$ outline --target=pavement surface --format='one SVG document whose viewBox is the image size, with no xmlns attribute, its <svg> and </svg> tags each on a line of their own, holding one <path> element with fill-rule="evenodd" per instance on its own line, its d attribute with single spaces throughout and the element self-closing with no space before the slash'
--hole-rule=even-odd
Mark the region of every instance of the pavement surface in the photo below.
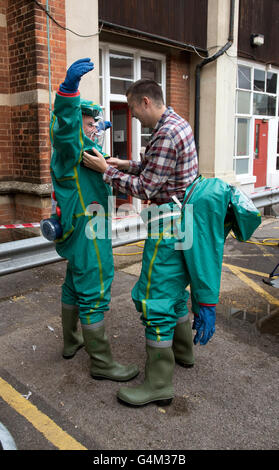
<svg viewBox="0 0 279 470">
<path fill-rule="evenodd" d="M 205 346 L 195 346 L 196 365 L 191 369 L 184 369 L 176 365 L 174 375 L 175 398 L 170 406 L 163 408 L 153 404 L 140 408 L 131 408 L 120 404 L 115 397 L 120 383 L 93 380 L 89 373 L 89 359 L 84 349 L 80 350 L 72 360 L 64 360 L 61 355 L 62 337 L 60 318 L 60 293 L 66 267 L 65 261 L 0 277 L 0 424 L 0 441 L 4 448 L 14 444 L 18 450 L 30 450 L 85 449 L 93 451 L 142 450 L 279 450 L 278 372 L 279 368 L 279 290 L 263 282 L 278 263 L 279 218 L 265 217 L 249 243 L 240 243 L 230 236 L 225 245 L 220 301 L 218 306 L 216 332 L 212 340 Z M 139 277 L 143 243 L 114 249 L 116 273 L 112 288 L 111 310 L 106 314 L 106 328 L 116 360 L 125 363 L 137 363 L 141 374 L 128 385 L 142 383 L 144 375 L 145 353 L 144 331 L 129 292 Z"/>
</svg>

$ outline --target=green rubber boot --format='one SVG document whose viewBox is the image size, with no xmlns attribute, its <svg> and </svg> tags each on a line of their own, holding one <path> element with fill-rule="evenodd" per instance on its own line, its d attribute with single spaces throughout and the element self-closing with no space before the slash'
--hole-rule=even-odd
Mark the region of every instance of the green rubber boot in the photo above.
<svg viewBox="0 0 279 470">
<path fill-rule="evenodd" d="M 70 359 L 74 357 L 76 353 L 80 348 L 84 346 L 84 341 L 81 333 L 77 329 L 79 319 L 78 308 L 79 307 L 63 304 L 62 305 L 61 315 L 62 319 L 62 325 L 64 345 L 62 354 L 64 359 Z"/>
<path fill-rule="evenodd" d="M 85 343 L 85 348 L 90 357 L 91 361 L 90 374 L 95 379 L 105 379 L 122 382 L 131 380 L 133 378 L 140 372 L 136 365 L 129 365 L 125 366 L 114 361 L 112 355 L 108 339 L 105 332 L 105 328 L 103 325 L 99 327 L 95 328 L 90 325 L 82 325 L 83 334 Z"/>
<path fill-rule="evenodd" d="M 145 378 L 144 383 L 138 386 L 129 388 L 125 387 L 120 388 L 117 394 L 118 400 L 126 405 L 135 406 L 142 406 L 153 402 L 161 406 L 169 405 L 173 399 L 174 393 L 172 382 L 173 373 L 175 361 L 172 347 L 164 348 L 153 347 L 146 345 L 147 358 L 145 368 Z"/>
<path fill-rule="evenodd" d="M 194 365 L 193 341 L 192 334 L 192 329 L 190 320 L 181 323 L 177 323 L 177 324 L 174 330 L 173 345 L 173 349 L 176 362 L 183 367 L 188 368 L 193 367 Z"/>
</svg>

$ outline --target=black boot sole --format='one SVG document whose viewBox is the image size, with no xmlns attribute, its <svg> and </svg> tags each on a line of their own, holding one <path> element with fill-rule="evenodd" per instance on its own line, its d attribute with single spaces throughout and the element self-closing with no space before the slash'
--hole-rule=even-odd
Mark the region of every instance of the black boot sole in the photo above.
<svg viewBox="0 0 279 470">
<path fill-rule="evenodd" d="M 70 359 L 74 358 L 77 353 L 80 349 L 84 347 L 84 345 L 80 345 L 74 354 L 70 356 L 66 356 L 62 354 L 62 357 L 67 360 Z"/>
<path fill-rule="evenodd" d="M 159 406 L 163 406 L 162 407 L 170 405 L 173 399 L 173 398 L 150 401 L 142 404 L 133 404 L 125 401 L 118 397 L 117 396 L 117 400 L 122 404 L 128 407 L 135 408 L 146 406 L 153 403 Z"/>
<path fill-rule="evenodd" d="M 102 376 L 92 375 L 91 373 L 91 377 L 96 380 L 108 380 L 116 382 L 127 382 L 135 378 L 139 373 L 138 371 L 138 373 L 129 378 L 121 379 L 115 379 L 110 377 Z"/>
<path fill-rule="evenodd" d="M 190 368 L 194 367 L 194 364 L 187 364 L 180 361 L 176 359 L 175 358 L 175 362 L 180 366 L 184 368 Z"/>
</svg>

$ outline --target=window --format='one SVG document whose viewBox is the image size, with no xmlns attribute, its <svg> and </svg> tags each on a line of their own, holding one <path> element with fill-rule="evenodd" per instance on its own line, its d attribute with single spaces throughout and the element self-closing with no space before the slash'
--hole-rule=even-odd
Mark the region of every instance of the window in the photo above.
<svg viewBox="0 0 279 470">
<path fill-rule="evenodd" d="M 265 71 L 263 70 L 254 69 L 254 91 L 265 91 Z"/>
<path fill-rule="evenodd" d="M 265 70 L 255 69 L 254 72 L 254 83 L 253 106 L 253 115 L 276 116 L 276 104 L 277 82 L 277 74 L 272 72 L 266 72 Z"/>
<path fill-rule="evenodd" d="M 141 78 L 150 79 L 154 80 L 158 83 L 161 84 L 162 80 L 162 66 L 161 61 L 155 59 L 143 57 L 141 59 Z"/>
<path fill-rule="evenodd" d="M 131 84 L 134 80 L 133 67 L 133 55 L 128 53 L 111 51 L 110 54 L 110 61 L 111 93 L 114 94 L 118 94 L 125 95 L 127 90 Z"/>
<path fill-rule="evenodd" d="M 270 93 L 276 94 L 277 92 L 277 75 L 276 73 L 268 72 L 267 75 L 267 79 L 266 90 L 269 94 Z"/>
<path fill-rule="evenodd" d="M 236 123 L 236 127 L 235 131 L 236 135 L 236 147 L 235 152 L 236 156 L 234 160 L 234 170 L 237 175 L 249 173 L 249 147 L 250 125 L 250 119 L 244 118 L 237 118 Z"/>
<path fill-rule="evenodd" d="M 165 56 L 163 54 L 126 47 L 119 45 L 111 45 L 107 43 L 100 43 L 100 100 L 105 110 L 106 119 L 110 121 L 110 102 L 126 103 L 126 92 L 130 85 L 135 81 L 142 78 L 147 78 L 155 80 L 162 88 L 165 97 L 165 88 L 166 66 Z M 132 152 L 133 158 L 137 159 L 140 154 L 141 147 L 146 147 L 152 133 L 151 129 L 142 127 L 139 121 L 133 120 L 132 129 Z M 105 133 L 105 152 L 111 153 L 111 144 L 110 133 Z"/>
<path fill-rule="evenodd" d="M 279 123 L 278 121 L 278 125 L 277 140 L 277 155 L 276 166 L 276 170 L 279 170 Z"/>
<path fill-rule="evenodd" d="M 238 88 L 250 90 L 251 88 L 251 68 L 244 66 L 239 65 L 238 68 Z"/>
<path fill-rule="evenodd" d="M 235 163 L 235 171 L 237 175 L 246 174 L 249 172 L 249 158 L 245 158 L 247 159 L 237 159 Z"/>
<path fill-rule="evenodd" d="M 250 92 L 240 91 L 241 90 L 237 91 L 237 113 L 240 114 L 250 114 L 250 110 L 251 94 Z"/>
<path fill-rule="evenodd" d="M 234 159 L 234 168 L 236 175 L 240 175 L 249 174 L 252 170 L 252 163 L 254 155 L 254 143 L 252 138 L 254 121 L 253 117 L 276 117 L 279 110 L 276 109 L 278 97 L 278 73 L 271 71 L 259 66 L 255 67 L 247 65 L 238 64 L 236 100 L 235 142 Z M 279 171 L 279 148 L 277 148 L 277 168 Z"/>
</svg>

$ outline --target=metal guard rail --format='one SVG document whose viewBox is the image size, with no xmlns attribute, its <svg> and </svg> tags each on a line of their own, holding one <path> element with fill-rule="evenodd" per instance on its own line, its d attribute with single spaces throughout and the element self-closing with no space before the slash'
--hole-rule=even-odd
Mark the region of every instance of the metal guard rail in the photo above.
<svg viewBox="0 0 279 470">
<path fill-rule="evenodd" d="M 44 237 L 40 236 L 21 240 L 10 242 L 0 244 L 0 276 L 35 267 L 56 262 L 63 260 L 56 252 L 54 242 L 47 241 Z M 112 225 L 112 247 L 114 248 L 145 239 L 147 234 L 145 226 L 140 216 L 136 215 L 118 220 L 113 220 Z M 262 208 L 279 203 L 279 187 L 272 189 L 268 189 L 248 195 L 253 201 L 257 208 Z"/>
<path fill-rule="evenodd" d="M 47 240 L 42 236 L 39 236 L 31 238 L 10 242 L 0 244 L 0 276 L 35 267 L 64 260 L 57 253 L 55 247 L 55 243 Z M 144 223 L 139 215 L 135 215 L 112 222 L 112 247 L 114 248 L 145 239 L 147 234 Z"/>
</svg>

